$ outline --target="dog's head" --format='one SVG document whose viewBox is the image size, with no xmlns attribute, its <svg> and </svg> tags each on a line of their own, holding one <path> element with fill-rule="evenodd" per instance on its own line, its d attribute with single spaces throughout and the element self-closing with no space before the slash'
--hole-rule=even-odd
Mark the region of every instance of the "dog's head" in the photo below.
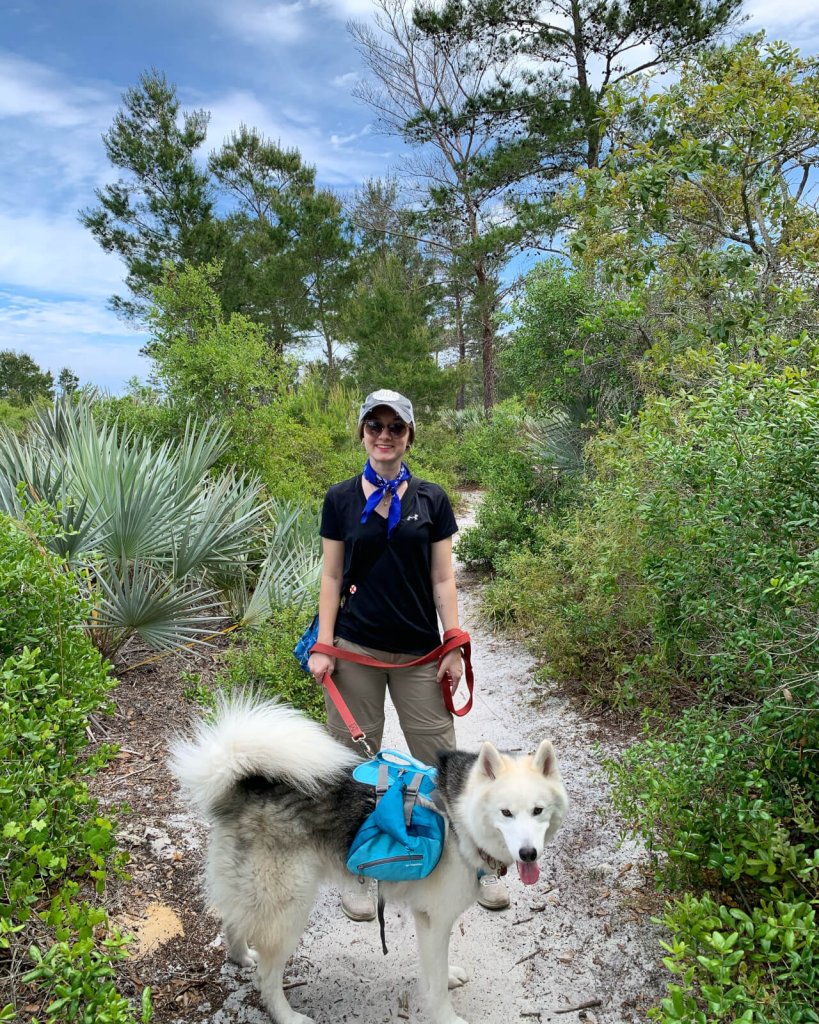
<svg viewBox="0 0 819 1024">
<path fill-rule="evenodd" d="M 532 755 L 518 757 L 502 753 L 490 742 L 484 742 L 465 779 L 457 801 L 459 825 L 465 826 L 480 849 L 507 865 L 515 861 L 523 884 L 533 884 L 540 877 L 537 862 L 546 844 L 560 827 L 568 807 L 568 798 L 560 776 L 552 743 L 545 739 Z"/>
</svg>

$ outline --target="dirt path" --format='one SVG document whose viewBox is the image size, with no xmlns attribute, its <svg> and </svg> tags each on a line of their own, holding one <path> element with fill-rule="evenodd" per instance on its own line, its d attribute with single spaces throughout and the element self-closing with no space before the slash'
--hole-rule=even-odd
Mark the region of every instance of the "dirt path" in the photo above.
<svg viewBox="0 0 819 1024">
<path fill-rule="evenodd" d="M 607 807 L 607 792 L 599 767 L 601 756 L 618 748 L 618 736 L 607 735 L 555 695 L 536 707 L 531 702 L 531 659 L 514 644 L 490 633 L 478 617 L 479 580 L 458 566 L 462 622 L 472 636 L 477 693 L 472 713 L 457 723 L 459 747 L 474 749 L 486 738 L 506 749 L 533 750 L 542 737 L 552 737 L 571 802 L 569 817 L 543 859 L 540 883 L 528 888 L 510 875 L 511 908 L 498 914 L 471 907 L 453 933 L 451 961 L 467 969 L 471 981 L 452 996 L 457 1012 L 472 1024 L 505 1024 L 554 1021 L 623 1024 L 641 1020 L 663 986 L 658 936 L 649 916 L 657 910 L 656 896 L 640 870 L 644 854 L 632 844 L 618 845 L 618 827 Z M 225 963 L 217 921 L 208 914 L 197 885 L 206 830 L 181 805 L 165 770 L 162 755 L 167 728 L 188 714 L 177 667 L 164 662 L 156 671 L 126 677 L 116 699 L 121 712 L 109 737 L 127 749 L 97 785 L 105 801 L 127 801 L 134 810 L 120 831 L 132 855 L 131 880 L 116 887 L 109 910 L 137 939 L 136 952 L 123 967 L 123 984 L 137 993 L 147 983 L 154 989 L 156 1024 L 271 1024 L 253 991 L 252 972 Z M 386 908 L 388 956 L 381 954 L 377 923 L 353 924 L 341 914 L 337 892 L 323 891 L 287 973 L 293 1007 L 325 1024 L 354 1021 L 370 1024 L 400 1020 L 428 1024 L 417 997 L 415 944 L 411 917 L 396 906 Z M 384 745 L 403 746 L 393 717 L 389 719 Z"/>
</svg>

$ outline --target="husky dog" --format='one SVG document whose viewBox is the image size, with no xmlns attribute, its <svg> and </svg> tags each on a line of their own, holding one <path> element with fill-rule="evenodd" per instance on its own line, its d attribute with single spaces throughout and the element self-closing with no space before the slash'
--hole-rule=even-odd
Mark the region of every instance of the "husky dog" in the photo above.
<svg viewBox="0 0 819 1024">
<path fill-rule="evenodd" d="M 360 758 L 329 736 L 323 728 L 287 705 L 241 697 L 222 700 L 214 721 L 200 723 L 193 738 L 176 740 L 172 748 L 172 768 L 185 789 L 213 826 L 206 862 L 207 895 L 221 916 L 230 959 L 245 966 L 258 962 L 258 987 L 275 1024 L 311 1024 L 311 1019 L 291 1009 L 283 992 L 283 970 L 306 926 L 320 883 L 350 881 L 344 864 L 353 836 L 374 805 L 373 788 L 355 781 L 350 774 Z M 539 877 L 537 860 L 563 820 L 568 804 L 551 742 L 543 740 L 533 755 L 512 758 L 486 741 L 478 754 L 456 751 L 439 754 L 439 786 L 447 823 L 445 847 L 439 864 L 426 878 L 408 883 L 381 883 L 381 895 L 409 906 L 415 919 L 423 991 L 433 1024 L 465 1024 L 451 1006 L 448 990 L 468 980 L 463 969 L 447 964 L 450 932 L 459 915 L 478 898 L 480 874 L 503 869 L 516 861 L 521 882 L 532 885 Z"/>
</svg>

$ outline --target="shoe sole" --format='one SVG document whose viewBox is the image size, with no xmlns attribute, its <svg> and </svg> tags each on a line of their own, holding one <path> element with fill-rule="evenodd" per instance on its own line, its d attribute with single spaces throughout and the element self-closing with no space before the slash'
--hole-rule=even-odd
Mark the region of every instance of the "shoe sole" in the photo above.
<svg viewBox="0 0 819 1024">
<path fill-rule="evenodd" d="M 478 899 L 478 904 L 483 908 L 492 911 L 498 911 L 508 909 L 510 906 L 510 901 L 503 903 L 488 903 Z"/>
<path fill-rule="evenodd" d="M 342 908 L 343 913 L 351 920 L 355 922 L 366 922 L 375 920 L 376 915 L 374 913 L 364 916 L 360 915 L 356 915 L 347 911 L 346 909 Z"/>
</svg>

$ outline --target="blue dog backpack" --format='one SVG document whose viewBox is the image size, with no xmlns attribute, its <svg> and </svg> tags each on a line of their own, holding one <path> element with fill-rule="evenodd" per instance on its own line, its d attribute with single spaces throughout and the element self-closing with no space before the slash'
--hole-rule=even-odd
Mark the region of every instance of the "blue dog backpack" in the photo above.
<svg viewBox="0 0 819 1024">
<path fill-rule="evenodd" d="M 437 769 L 397 751 L 386 749 L 354 769 L 353 776 L 357 781 L 374 786 L 376 790 L 376 807 L 361 825 L 349 849 L 346 865 L 350 872 L 383 881 L 409 881 L 426 877 L 436 866 L 442 854 L 445 831 L 444 818 L 431 801 L 437 780 Z"/>
</svg>

